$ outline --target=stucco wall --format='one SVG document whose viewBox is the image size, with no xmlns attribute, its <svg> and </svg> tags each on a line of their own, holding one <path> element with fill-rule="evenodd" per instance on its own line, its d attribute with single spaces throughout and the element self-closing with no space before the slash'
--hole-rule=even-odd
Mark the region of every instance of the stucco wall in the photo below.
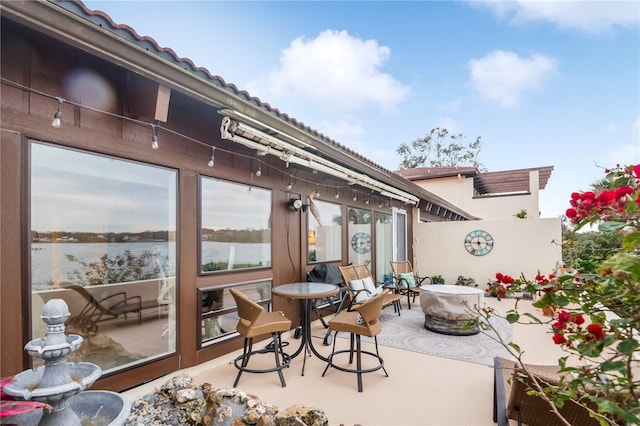
<svg viewBox="0 0 640 426">
<path fill-rule="evenodd" d="M 474 197 L 473 178 L 457 177 L 449 177 L 416 181 L 414 183 L 443 198 L 471 214 L 484 220 L 507 219 L 517 219 L 513 216 L 523 209 L 527 211 L 527 218 L 539 218 L 539 179 L 537 171 L 532 171 L 529 178 L 531 191 L 527 194 L 487 196 L 481 197 Z"/>
<path fill-rule="evenodd" d="M 561 241 L 561 222 L 559 218 L 548 219 L 506 220 L 489 220 L 460 222 L 414 223 L 414 267 L 420 275 L 443 275 L 447 284 L 454 284 L 459 275 L 474 278 L 483 290 L 489 278 L 494 278 L 496 271 L 516 277 L 523 273 L 532 280 L 539 271 L 544 274 L 550 273 L 554 267 L 562 261 L 561 246 L 557 243 Z M 466 251 L 464 244 L 465 236 L 473 230 L 484 230 L 491 234 L 494 240 L 493 250 L 485 256 L 473 256 Z"/>
</svg>

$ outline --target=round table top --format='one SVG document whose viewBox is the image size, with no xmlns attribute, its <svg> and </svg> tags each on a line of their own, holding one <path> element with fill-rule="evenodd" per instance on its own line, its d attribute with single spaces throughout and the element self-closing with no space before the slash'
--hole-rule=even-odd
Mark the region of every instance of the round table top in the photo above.
<svg viewBox="0 0 640 426">
<path fill-rule="evenodd" d="M 424 285 L 419 288 L 424 291 L 435 293 L 464 295 L 465 294 L 484 294 L 483 290 L 473 287 L 453 285 Z"/>
<path fill-rule="evenodd" d="M 277 286 L 272 288 L 272 293 L 276 295 L 288 297 L 294 299 L 314 299 L 333 295 L 338 293 L 339 289 L 338 285 L 324 283 L 310 282 L 297 282 Z"/>
</svg>

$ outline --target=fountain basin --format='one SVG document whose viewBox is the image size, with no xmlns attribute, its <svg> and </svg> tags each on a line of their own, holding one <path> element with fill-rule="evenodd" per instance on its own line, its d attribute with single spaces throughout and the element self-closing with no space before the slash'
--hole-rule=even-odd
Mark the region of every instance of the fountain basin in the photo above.
<svg viewBox="0 0 640 426">
<path fill-rule="evenodd" d="M 68 374 L 71 379 L 69 382 L 63 381 L 52 386 L 40 387 L 45 373 L 45 367 L 41 366 L 35 370 L 27 370 L 20 373 L 15 376 L 15 381 L 4 387 L 4 392 L 12 397 L 24 400 L 32 400 L 52 404 L 61 399 L 68 398 L 89 387 L 102 375 L 102 369 L 95 364 L 84 362 L 79 363 L 66 363 L 67 370 Z M 60 380 L 65 378 L 63 377 L 57 379 Z"/>
<path fill-rule="evenodd" d="M 82 426 L 120 426 L 124 424 L 130 412 L 131 406 L 129 401 L 117 393 L 109 391 L 85 391 L 74 396 L 69 399 L 69 408 L 73 410 L 79 418 Z M 40 422 L 44 411 L 41 408 L 30 413 L 26 413 L 8 417 L 2 420 L 2 424 L 17 424 L 23 426 L 37 426 Z"/>
<path fill-rule="evenodd" d="M 68 355 L 69 353 L 74 352 L 78 349 L 83 341 L 83 337 L 78 335 L 71 334 L 67 336 L 64 342 L 53 345 L 47 345 L 45 338 L 34 339 L 25 345 L 25 349 L 31 357 L 34 357 L 44 359 L 50 359 Z"/>
</svg>

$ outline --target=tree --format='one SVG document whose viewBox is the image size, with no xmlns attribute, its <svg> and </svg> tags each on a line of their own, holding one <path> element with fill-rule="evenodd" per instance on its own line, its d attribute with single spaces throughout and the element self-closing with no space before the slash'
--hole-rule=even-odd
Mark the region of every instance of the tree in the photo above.
<svg viewBox="0 0 640 426">
<path fill-rule="evenodd" d="M 444 128 L 434 128 L 425 137 L 417 139 L 409 144 L 403 143 L 397 148 L 396 153 L 402 156 L 403 160 L 400 165 L 400 169 L 420 167 L 443 167 L 466 166 L 476 167 L 482 171 L 486 170 L 479 160 L 479 154 L 482 148 L 481 137 L 477 137 L 473 142 L 466 144 L 464 134 L 450 134 L 448 130 Z"/>
</svg>

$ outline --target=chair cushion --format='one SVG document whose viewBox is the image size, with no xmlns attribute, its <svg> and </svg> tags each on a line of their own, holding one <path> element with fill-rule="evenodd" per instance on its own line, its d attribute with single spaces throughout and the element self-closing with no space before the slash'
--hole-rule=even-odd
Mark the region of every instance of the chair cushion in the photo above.
<svg viewBox="0 0 640 426">
<path fill-rule="evenodd" d="M 366 301 L 370 295 L 366 291 L 362 291 L 365 287 L 362 279 L 357 279 L 349 281 L 349 286 L 351 290 L 355 295 L 355 302 L 360 303 Z"/>
<path fill-rule="evenodd" d="M 369 276 L 362 279 L 363 285 L 364 285 L 364 289 L 368 292 L 368 297 L 369 297 L 374 294 L 376 294 L 376 287 L 371 277 Z"/>
<path fill-rule="evenodd" d="M 413 288 L 416 287 L 415 279 L 413 273 L 409 272 L 407 273 L 401 273 L 399 274 L 399 278 L 404 280 L 409 288 Z"/>
</svg>

